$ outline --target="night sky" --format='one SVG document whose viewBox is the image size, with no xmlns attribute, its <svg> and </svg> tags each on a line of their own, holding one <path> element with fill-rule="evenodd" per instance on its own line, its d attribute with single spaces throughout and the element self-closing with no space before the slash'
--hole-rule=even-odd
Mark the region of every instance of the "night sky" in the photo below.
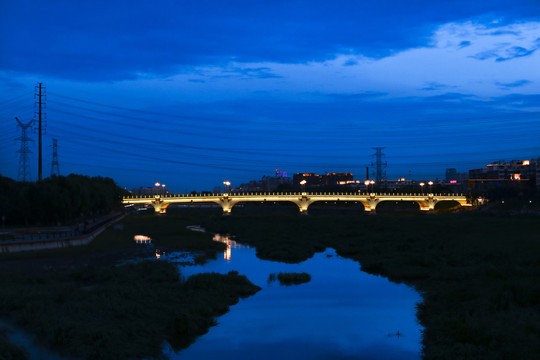
<svg viewBox="0 0 540 360">
<path fill-rule="evenodd" d="M 34 117 L 34 87 L 39 81 L 46 86 L 46 134 L 43 139 L 45 177 L 51 173 L 52 138 L 58 139 L 60 173 L 110 176 L 127 189 L 164 182 L 171 191 L 211 190 L 228 179 L 235 185 L 275 173 L 275 168 L 289 172 L 350 172 L 363 181 L 366 166 L 374 160 L 372 147 L 385 147 L 388 179 L 410 176 L 418 180 L 441 178 L 448 166 L 462 172 L 499 160 L 540 158 L 540 4 L 539 0 L 347 1 L 53 1 L 0 0 L 0 175 L 17 179 L 19 165 L 16 117 L 27 123 Z M 32 179 L 37 179 L 37 132 L 33 134 Z"/>
</svg>

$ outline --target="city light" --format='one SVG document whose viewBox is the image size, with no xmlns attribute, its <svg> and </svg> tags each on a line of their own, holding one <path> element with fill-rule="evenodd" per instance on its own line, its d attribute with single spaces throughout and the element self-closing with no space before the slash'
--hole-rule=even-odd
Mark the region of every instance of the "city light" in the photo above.
<svg viewBox="0 0 540 360">
<path fill-rule="evenodd" d="M 300 185 L 302 186 L 302 192 L 305 192 L 305 185 L 307 182 L 305 179 L 300 181 Z"/>
</svg>

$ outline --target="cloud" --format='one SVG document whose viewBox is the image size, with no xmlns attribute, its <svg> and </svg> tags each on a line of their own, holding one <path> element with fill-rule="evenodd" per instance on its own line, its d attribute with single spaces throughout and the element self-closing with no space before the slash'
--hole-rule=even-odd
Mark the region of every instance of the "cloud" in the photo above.
<svg viewBox="0 0 540 360">
<path fill-rule="evenodd" d="M 368 92 L 352 93 L 335 93 L 323 94 L 326 96 L 335 99 L 345 101 L 355 101 L 370 100 L 376 98 L 380 98 L 386 96 L 387 94 L 386 92 L 366 91 Z"/>
<path fill-rule="evenodd" d="M 506 56 L 501 56 L 496 59 L 496 61 L 505 61 L 521 57 L 528 56 L 534 53 L 537 49 L 535 48 L 531 49 L 527 49 L 519 46 L 515 46 L 506 50 Z"/>
<path fill-rule="evenodd" d="M 524 80 L 519 80 L 512 82 L 508 83 L 504 83 L 496 82 L 497 85 L 504 88 L 512 88 L 521 87 L 532 83 L 532 81 L 522 79 Z"/>
<path fill-rule="evenodd" d="M 125 1 L 61 2 L 35 2 L 29 7 L 17 0 L 4 0 L 0 6 L 0 71 L 17 71 L 24 74 L 36 74 L 83 81 L 113 81 L 138 78 L 139 74 L 152 74 L 157 77 L 171 76 L 179 72 L 183 67 L 224 65 L 232 61 L 244 63 L 270 62 L 296 64 L 325 61 L 333 58 L 338 54 L 360 54 L 365 57 L 381 59 L 408 49 L 426 46 L 432 32 L 440 24 L 472 18 L 488 13 L 505 15 L 506 22 L 527 19 L 540 7 L 527 0 L 515 0 L 510 8 L 505 1 L 473 2 L 466 0 L 447 2 L 412 0 L 405 7 L 401 0 L 352 2 L 345 0 L 337 0 L 333 2 L 300 0 L 269 2 L 251 2 L 235 0 L 223 4 L 217 1 L 180 2 L 168 1 L 155 6 L 144 0 Z M 467 45 L 468 39 L 461 39 L 462 46 Z M 355 65 L 352 59 L 344 65 Z"/>
<path fill-rule="evenodd" d="M 455 86 L 451 86 L 443 84 L 436 82 L 426 82 L 424 87 L 419 90 L 426 91 L 435 91 L 448 89 L 457 87 Z"/>
</svg>

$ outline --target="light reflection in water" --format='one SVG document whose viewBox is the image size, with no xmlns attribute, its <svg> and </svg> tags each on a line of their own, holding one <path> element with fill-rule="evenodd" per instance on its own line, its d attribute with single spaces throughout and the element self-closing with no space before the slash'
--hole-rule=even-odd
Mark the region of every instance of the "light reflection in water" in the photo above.
<svg viewBox="0 0 540 360">
<path fill-rule="evenodd" d="M 135 234 L 134 239 L 137 244 L 150 244 L 152 240 L 150 237 L 143 235 L 136 235 Z"/>
<path fill-rule="evenodd" d="M 227 249 L 224 252 L 224 260 L 230 261 L 232 256 L 232 248 L 245 248 L 245 246 L 239 244 L 232 240 L 231 240 L 229 235 L 214 234 L 213 239 L 213 241 L 215 241 L 223 243 L 227 245 Z"/>
<path fill-rule="evenodd" d="M 219 325 L 211 328 L 207 334 L 200 337 L 188 348 L 177 353 L 165 350 L 172 360 L 191 360 L 218 357 L 222 360 L 252 359 L 267 360 L 278 358 L 283 360 L 310 359 L 364 359 L 410 360 L 419 358 L 420 350 L 421 329 L 415 317 L 415 306 L 421 299 L 418 293 L 403 284 L 395 284 L 382 277 L 369 275 L 359 270 L 359 264 L 349 259 L 341 258 L 332 248 L 317 254 L 312 258 L 297 264 L 288 264 L 262 260 L 256 257 L 255 249 L 237 244 L 227 236 L 214 236 L 214 240 L 227 244 L 228 250 L 222 259 L 211 260 L 203 265 L 189 266 L 180 266 L 181 275 L 186 278 L 193 274 L 209 272 L 225 273 L 237 271 L 262 288 L 260 292 L 239 302 L 230 308 L 230 312 L 217 319 Z M 275 282 L 267 283 L 269 274 L 281 272 L 305 272 L 311 275 L 313 281 L 301 285 L 284 287 Z M 234 247 L 235 255 L 233 260 L 230 253 Z"/>
</svg>

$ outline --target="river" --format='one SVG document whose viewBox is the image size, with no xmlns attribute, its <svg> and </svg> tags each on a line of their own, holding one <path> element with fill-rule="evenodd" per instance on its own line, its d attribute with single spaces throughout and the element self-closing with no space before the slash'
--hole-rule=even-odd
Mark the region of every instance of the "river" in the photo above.
<svg viewBox="0 0 540 360">
<path fill-rule="evenodd" d="M 262 288 L 258 293 L 231 307 L 228 313 L 217 319 L 217 326 L 212 327 L 207 334 L 200 337 L 188 348 L 177 353 L 169 349 L 165 350 L 172 359 L 180 360 L 217 358 L 221 360 L 230 359 L 419 359 L 421 350 L 421 328 L 415 317 L 415 306 L 422 299 L 415 290 L 405 285 L 392 283 L 385 278 L 364 273 L 357 262 L 337 256 L 333 249 L 329 249 L 304 262 L 297 264 L 288 264 L 258 259 L 253 248 L 242 246 L 227 238 L 216 235 L 215 239 L 229 244 L 227 251 L 217 259 L 200 266 L 179 266 L 182 276 L 187 277 L 193 274 L 205 272 L 226 273 L 233 270 L 247 276 L 250 281 Z M 281 272 L 305 272 L 311 275 L 311 282 L 300 285 L 283 286 L 276 282 L 269 282 L 269 274 Z"/>
<path fill-rule="evenodd" d="M 217 319 L 217 324 L 186 349 L 175 353 L 166 343 L 163 351 L 173 360 L 207 359 L 216 358 L 222 360 L 237 359 L 362 359 L 403 360 L 420 358 L 421 327 L 415 317 L 415 306 L 422 299 L 415 290 L 403 284 L 395 284 L 382 277 L 362 272 L 358 263 L 338 256 L 334 249 L 328 249 L 299 264 L 288 264 L 262 260 L 256 257 L 255 249 L 238 244 L 227 237 L 215 235 L 214 240 L 227 243 L 227 250 L 216 259 L 208 261 L 203 265 L 184 265 L 193 261 L 192 257 L 185 253 L 157 254 L 156 258 L 177 262 L 182 276 L 186 278 L 194 274 L 206 272 L 226 273 L 230 271 L 237 271 L 262 288 L 258 293 L 230 307 L 230 311 Z M 34 344 L 33 338 L 6 323 L 0 323 L 10 330 L 11 341 L 27 349 L 31 360 L 66 360 Z M 300 285 L 282 286 L 278 281 L 269 281 L 269 275 L 282 272 L 305 272 L 311 275 L 311 281 Z"/>
</svg>

